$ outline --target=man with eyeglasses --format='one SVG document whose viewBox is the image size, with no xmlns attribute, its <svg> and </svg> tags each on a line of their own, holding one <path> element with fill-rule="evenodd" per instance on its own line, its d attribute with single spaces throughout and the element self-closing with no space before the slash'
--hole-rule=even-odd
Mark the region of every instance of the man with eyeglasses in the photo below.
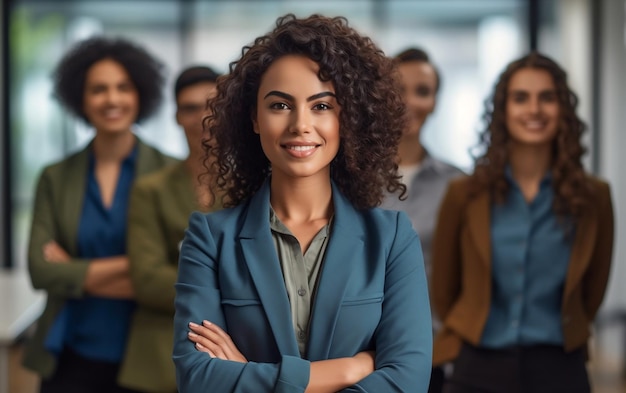
<svg viewBox="0 0 626 393">
<path fill-rule="evenodd" d="M 183 161 L 138 179 L 132 191 L 129 208 L 128 238 L 127 245 L 132 280 L 136 295 L 137 306 L 128 340 L 127 351 L 120 375 L 120 382 L 125 386 L 144 392 L 176 392 L 175 369 L 171 359 L 173 337 L 174 291 L 180 246 L 191 212 L 197 210 L 209 212 L 220 208 L 219 202 L 211 206 L 212 199 L 205 182 L 203 161 L 204 153 L 202 145 L 203 129 L 202 121 L 207 114 L 207 100 L 216 93 L 216 82 L 219 75 L 209 67 L 196 66 L 185 69 L 176 80 L 174 90 L 177 105 L 176 118 L 178 124 L 183 128 L 189 148 L 188 157 Z"/>
</svg>

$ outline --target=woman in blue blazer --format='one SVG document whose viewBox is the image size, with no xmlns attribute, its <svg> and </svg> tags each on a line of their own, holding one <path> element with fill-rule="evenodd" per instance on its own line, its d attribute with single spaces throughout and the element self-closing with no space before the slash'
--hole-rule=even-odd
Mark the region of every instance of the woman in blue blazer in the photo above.
<svg viewBox="0 0 626 393">
<path fill-rule="evenodd" d="M 205 120 L 207 160 L 217 180 L 212 189 L 221 195 L 226 209 L 218 213 L 192 215 L 182 246 L 176 287 L 174 357 L 179 392 L 426 392 L 429 384 L 432 349 L 431 322 L 427 287 L 419 240 L 406 214 L 374 208 L 383 199 L 383 191 L 405 191 L 396 173 L 395 153 L 403 128 L 404 108 L 392 63 L 368 38 L 360 35 L 342 18 L 325 18 L 317 14 L 301 20 L 289 15 L 278 19 L 276 28 L 244 49 L 241 59 L 231 65 L 231 73 L 219 81 L 217 97 L 209 102 L 211 116 Z"/>
</svg>

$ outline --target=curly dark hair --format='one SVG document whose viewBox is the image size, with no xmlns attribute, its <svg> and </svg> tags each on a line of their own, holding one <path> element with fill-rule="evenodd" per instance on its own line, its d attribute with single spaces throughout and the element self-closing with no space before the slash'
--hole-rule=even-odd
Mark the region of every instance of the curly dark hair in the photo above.
<svg viewBox="0 0 626 393">
<path fill-rule="evenodd" d="M 510 63 L 500 76 L 491 97 L 486 100 L 483 118 L 487 127 L 480 134 L 478 147 L 485 153 L 476 158 L 473 176 L 475 188 L 473 192 L 478 192 L 482 189 L 488 189 L 496 202 L 502 202 L 509 189 L 509 185 L 505 177 L 505 168 L 509 161 L 509 152 L 507 148 L 510 138 L 506 123 L 506 106 L 509 82 L 514 74 L 521 69 L 530 68 L 545 70 L 551 75 L 555 85 L 560 111 L 560 118 L 558 124 L 558 133 L 553 144 L 553 155 L 551 171 L 555 195 L 553 209 L 558 216 L 575 218 L 579 216 L 590 199 L 591 188 L 581 160 L 586 150 L 581 143 L 581 137 L 586 127 L 584 123 L 576 114 L 578 99 L 576 95 L 568 86 L 566 73 L 555 61 L 537 52 L 533 52 Z"/>
<path fill-rule="evenodd" d="M 330 18 L 315 14 L 301 20 L 290 13 L 277 19 L 275 29 L 266 35 L 258 37 L 252 45 L 243 47 L 241 59 L 230 63 L 230 73 L 217 81 L 217 96 L 207 102 L 211 114 L 203 120 L 208 138 L 203 141 L 206 153 L 205 165 L 211 167 L 217 193 L 221 194 L 224 206 L 235 206 L 254 194 L 271 173 L 271 166 L 262 149 L 259 137 L 253 132 L 252 115 L 256 110 L 257 95 L 262 76 L 271 64 L 280 57 L 293 54 L 304 55 L 317 63 L 320 67 L 318 75 L 321 81 L 331 81 L 335 87 L 337 101 L 340 106 L 340 149 L 331 163 L 331 177 L 343 194 L 359 209 L 371 208 L 380 204 L 385 189 L 390 192 L 405 191 L 405 186 L 398 180 L 396 160 L 397 148 L 404 125 L 404 105 L 400 95 L 399 80 L 392 61 L 368 38 L 349 27 L 346 19 L 342 17 Z"/>
<path fill-rule="evenodd" d="M 144 49 L 133 43 L 121 38 L 94 37 L 79 42 L 66 53 L 57 66 L 53 74 L 54 90 L 54 96 L 71 112 L 89 124 L 83 109 L 85 83 L 87 73 L 91 66 L 100 60 L 111 59 L 122 65 L 128 73 L 131 80 L 139 95 L 139 111 L 136 121 L 139 122 L 146 119 L 156 111 L 160 105 L 162 100 L 165 77 L 163 64 Z"/>
</svg>

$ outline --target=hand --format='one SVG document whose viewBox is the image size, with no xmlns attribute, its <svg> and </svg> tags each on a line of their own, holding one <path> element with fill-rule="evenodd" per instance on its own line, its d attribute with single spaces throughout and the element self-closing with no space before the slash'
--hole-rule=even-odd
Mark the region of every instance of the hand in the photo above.
<svg viewBox="0 0 626 393">
<path fill-rule="evenodd" d="M 201 325 L 192 322 L 188 323 L 191 330 L 188 334 L 189 339 L 195 343 L 196 348 L 200 351 L 207 353 L 212 357 L 227 360 L 235 361 L 243 363 L 248 363 L 247 359 L 243 356 L 234 343 L 229 335 L 218 326 L 205 320 Z"/>
<path fill-rule="evenodd" d="M 375 371 L 375 351 L 364 351 L 357 354 L 352 358 L 357 361 L 357 365 L 354 371 L 354 376 L 356 383 L 370 374 Z"/>
<path fill-rule="evenodd" d="M 56 263 L 68 263 L 71 258 L 67 252 L 55 241 L 50 241 L 43 245 L 43 254 L 44 258 L 47 262 Z"/>
</svg>

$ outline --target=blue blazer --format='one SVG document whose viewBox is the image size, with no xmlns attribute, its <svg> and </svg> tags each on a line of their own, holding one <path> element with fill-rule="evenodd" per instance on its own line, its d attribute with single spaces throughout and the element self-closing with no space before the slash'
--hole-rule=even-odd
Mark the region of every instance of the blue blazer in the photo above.
<svg viewBox="0 0 626 393">
<path fill-rule="evenodd" d="M 303 392 L 308 384 L 311 361 L 353 356 L 363 350 L 376 350 L 376 371 L 344 392 L 427 392 L 430 378 L 432 350 L 432 330 L 427 285 L 419 240 L 405 213 L 380 209 L 356 210 L 333 184 L 334 217 L 329 241 L 318 281 L 318 286 L 312 306 L 309 336 L 305 359 L 300 356 L 291 318 L 289 301 L 270 228 L 270 188 L 267 180 L 259 191 L 246 202 L 234 208 L 208 214 L 193 213 L 182 245 L 176 288 L 173 359 L 176 364 L 178 392 Z M 245 364 L 213 358 L 197 350 L 187 336 L 189 322 L 201 323 L 205 318 L 226 330 L 238 348 L 249 361 Z"/>
</svg>

